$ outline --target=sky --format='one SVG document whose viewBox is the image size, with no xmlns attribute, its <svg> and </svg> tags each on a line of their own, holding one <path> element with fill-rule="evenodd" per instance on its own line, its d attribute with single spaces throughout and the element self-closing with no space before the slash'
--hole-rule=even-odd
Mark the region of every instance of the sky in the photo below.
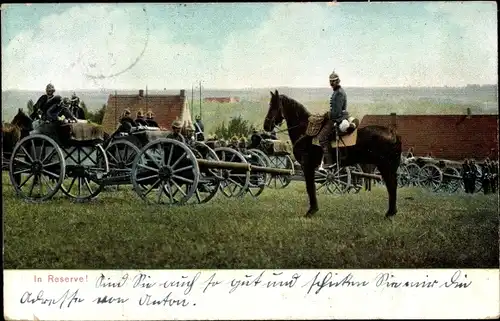
<svg viewBox="0 0 500 321">
<path fill-rule="evenodd" d="M 189 88 L 200 80 L 205 88 L 235 89 L 281 87 L 329 87 L 328 76 L 334 70 L 339 74 L 343 86 L 375 87 L 382 86 L 463 86 L 467 84 L 498 84 L 498 63 L 496 2 L 425 2 L 357 3 L 265 3 L 175 4 L 3 4 L 1 12 L 2 60 L 2 90 L 14 89 L 41 90 L 51 81 L 58 90 L 93 89 L 135 89 L 139 88 L 170 89 Z"/>
</svg>

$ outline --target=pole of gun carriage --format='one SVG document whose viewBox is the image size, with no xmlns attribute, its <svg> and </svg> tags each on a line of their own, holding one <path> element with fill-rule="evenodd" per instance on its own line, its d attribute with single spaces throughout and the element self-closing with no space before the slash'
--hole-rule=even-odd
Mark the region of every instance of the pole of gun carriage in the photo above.
<svg viewBox="0 0 500 321">
<path fill-rule="evenodd" d="M 201 120 L 202 117 L 202 109 L 201 94 L 202 91 L 201 86 L 201 81 L 199 81 L 199 103 L 200 113 L 199 115 Z"/>
<path fill-rule="evenodd" d="M 194 84 L 192 84 L 192 92 L 190 106 L 191 104 L 191 119 L 194 113 Z"/>
<path fill-rule="evenodd" d="M 114 123 L 115 131 L 118 125 L 117 110 L 117 90 L 115 90 L 114 104 L 115 118 L 115 125 Z"/>
<path fill-rule="evenodd" d="M 148 111 L 148 87 L 146 84 L 146 110 L 145 114 L 147 115 Z M 144 118 L 144 113 L 143 116 Z"/>
</svg>

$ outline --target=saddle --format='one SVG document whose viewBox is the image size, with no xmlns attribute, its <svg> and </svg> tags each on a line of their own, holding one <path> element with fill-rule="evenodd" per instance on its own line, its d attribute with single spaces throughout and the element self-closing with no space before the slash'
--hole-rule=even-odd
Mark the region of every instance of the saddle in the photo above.
<svg viewBox="0 0 500 321">
<path fill-rule="evenodd" d="M 354 117 L 349 117 L 348 115 L 338 124 L 336 124 L 337 128 L 337 131 L 333 130 L 330 135 L 329 139 L 333 148 L 341 147 L 345 147 L 352 146 L 356 144 L 357 136 L 357 131 L 360 123 L 358 119 Z M 313 137 L 313 144 L 320 145 L 318 135 L 328 119 L 330 118 L 330 112 L 325 112 L 327 113 L 316 115 L 311 115 L 308 120 L 308 126 L 306 130 L 306 135 Z M 336 135 L 338 131 L 339 137 L 339 146 L 337 146 Z"/>
<path fill-rule="evenodd" d="M 323 114 L 314 114 L 308 117 L 308 126 L 306 130 L 306 135 L 309 136 L 313 137 L 317 136 L 323 127 L 325 123 L 330 117 L 330 113 L 329 111 Z"/>
</svg>

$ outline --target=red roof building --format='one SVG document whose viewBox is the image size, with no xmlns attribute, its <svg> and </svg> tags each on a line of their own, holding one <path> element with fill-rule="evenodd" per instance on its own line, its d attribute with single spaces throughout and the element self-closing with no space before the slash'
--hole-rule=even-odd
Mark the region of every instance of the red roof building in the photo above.
<svg viewBox="0 0 500 321">
<path fill-rule="evenodd" d="M 138 111 L 142 111 L 145 117 L 148 111 L 152 111 L 154 115 L 154 119 L 160 127 L 170 129 L 173 121 L 177 119 L 182 121 L 185 126 L 193 126 L 191 116 L 189 109 L 188 102 L 185 96 L 185 90 L 180 90 L 180 95 L 150 95 L 144 96 L 144 90 L 139 90 L 139 94 L 129 95 L 120 94 L 116 95 L 109 95 L 106 110 L 102 124 L 105 131 L 109 133 L 114 131 L 118 128 L 119 121 L 125 109 L 129 109 L 134 119 Z"/>
<path fill-rule="evenodd" d="M 360 128 L 370 125 L 380 125 L 388 127 L 394 127 L 402 139 L 402 146 L 404 154 L 412 147 L 414 156 L 425 156 L 431 153 L 432 157 L 450 160 L 460 161 L 466 158 L 473 158 L 481 161 L 488 157 L 492 159 L 498 159 L 498 115 L 400 115 L 393 114 L 389 115 L 366 115 L 361 119 Z"/>
<path fill-rule="evenodd" d="M 204 102 L 210 102 L 227 103 L 233 103 L 238 102 L 240 101 L 239 97 L 206 97 L 205 99 L 204 97 Z"/>
</svg>

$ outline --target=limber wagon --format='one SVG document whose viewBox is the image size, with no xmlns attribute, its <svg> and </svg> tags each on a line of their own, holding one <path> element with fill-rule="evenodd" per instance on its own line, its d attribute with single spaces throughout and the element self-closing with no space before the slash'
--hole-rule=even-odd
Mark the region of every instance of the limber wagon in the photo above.
<svg viewBox="0 0 500 321">
<path fill-rule="evenodd" d="M 228 196 L 237 196 L 252 191 L 255 184 L 255 177 L 275 173 L 292 175 L 291 171 L 266 167 L 262 161 L 249 163 L 245 157 L 233 150 L 224 148 L 212 149 L 199 141 L 188 145 L 174 139 L 167 138 L 169 133 L 158 129 L 134 129 L 132 134 L 104 141 L 102 131 L 99 127 L 84 123 L 70 124 L 60 124 L 52 123 L 43 125 L 37 132 L 21 140 L 14 149 L 10 163 L 10 177 L 17 194 L 27 200 L 40 201 L 51 199 L 60 188 L 63 193 L 77 200 L 85 200 L 94 198 L 108 185 L 132 185 L 136 193 L 147 202 L 166 204 L 185 204 L 196 194 L 195 203 L 204 203 L 211 199 L 219 189 Z M 28 191 L 22 189 L 28 185 Z M 257 184 L 257 191 L 262 189 Z M 39 189 L 35 194 L 35 186 Z"/>
<path fill-rule="evenodd" d="M 420 167 L 418 174 L 417 183 L 416 185 L 424 187 L 434 192 L 438 192 L 438 191 L 451 193 L 455 192 L 459 189 L 463 188 L 463 174 L 461 168 L 463 163 L 456 161 L 438 159 L 427 157 L 415 157 L 414 163 Z M 481 189 L 481 185 L 478 179 L 475 187 L 477 190 Z M 481 175 L 481 168 L 476 165 L 476 170 L 477 174 Z"/>
</svg>

